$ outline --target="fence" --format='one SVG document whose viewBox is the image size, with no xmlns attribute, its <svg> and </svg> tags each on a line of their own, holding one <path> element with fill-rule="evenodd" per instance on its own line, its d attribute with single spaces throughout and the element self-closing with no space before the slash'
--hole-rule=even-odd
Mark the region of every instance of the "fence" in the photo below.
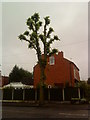
<svg viewBox="0 0 90 120">
<path fill-rule="evenodd" d="M 83 98 L 84 96 L 84 92 L 81 88 L 81 90 L 78 88 L 73 88 L 69 87 L 71 88 L 63 88 L 65 89 L 59 88 L 45 88 L 44 91 L 44 100 L 49 101 L 70 101 L 72 97 L 73 98 Z M 22 100 L 31 101 L 35 101 L 39 100 L 39 89 L 15 89 L 10 88 L 6 89 L 2 89 L 2 90 L 0 89 L 1 94 L 2 92 L 2 97 L 0 97 L 0 99 L 5 100 Z"/>
</svg>

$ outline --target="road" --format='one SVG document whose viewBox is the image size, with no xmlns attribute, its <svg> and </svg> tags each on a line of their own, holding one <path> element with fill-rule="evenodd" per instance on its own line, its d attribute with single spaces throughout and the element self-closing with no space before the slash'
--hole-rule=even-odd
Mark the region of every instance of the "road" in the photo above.
<svg viewBox="0 0 90 120">
<path fill-rule="evenodd" d="M 80 120 L 79 118 L 83 118 L 84 120 L 86 120 L 85 118 L 88 118 L 89 116 L 90 110 L 88 106 L 89 105 L 75 105 L 67 104 L 69 105 L 65 104 L 67 105 L 63 104 L 56 104 L 58 105 L 53 104 L 55 105 L 50 105 L 42 107 L 23 107 L 7 106 L 3 106 L 2 109 L 2 117 L 5 118 L 43 118 L 41 119 L 46 118 L 78 118 Z"/>
</svg>

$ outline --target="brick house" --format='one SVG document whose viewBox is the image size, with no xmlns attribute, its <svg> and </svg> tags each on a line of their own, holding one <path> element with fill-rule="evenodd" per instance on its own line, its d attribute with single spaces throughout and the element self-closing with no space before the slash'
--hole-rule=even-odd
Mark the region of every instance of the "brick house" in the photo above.
<svg viewBox="0 0 90 120">
<path fill-rule="evenodd" d="M 7 76 L 1 76 L 0 79 L 0 87 L 4 87 L 2 86 L 9 84 L 9 77 Z"/>
<path fill-rule="evenodd" d="M 46 78 L 45 83 L 50 87 L 54 86 L 63 87 L 68 83 L 68 85 L 74 87 L 76 83 L 80 81 L 79 73 L 79 69 L 73 62 L 68 60 L 69 59 L 64 58 L 63 53 L 62 51 L 57 54 L 52 55 L 52 56 L 47 58 L 47 65 L 45 70 Z M 38 84 L 40 79 L 40 71 L 39 64 L 38 64 L 34 66 L 34 86 L 35 88 Z"/>
</svg>

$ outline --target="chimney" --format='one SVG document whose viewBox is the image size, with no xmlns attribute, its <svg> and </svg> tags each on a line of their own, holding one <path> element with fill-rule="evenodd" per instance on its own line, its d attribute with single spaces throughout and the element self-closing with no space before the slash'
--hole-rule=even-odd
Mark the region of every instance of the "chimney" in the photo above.
<svg viewBox="0 0 90 120">
<path fill-rule="evenodd" d="M 63 58 L 63 51 L 62 51 L 57 54 L 61 57 L 59 58 Z"/>
</svg>

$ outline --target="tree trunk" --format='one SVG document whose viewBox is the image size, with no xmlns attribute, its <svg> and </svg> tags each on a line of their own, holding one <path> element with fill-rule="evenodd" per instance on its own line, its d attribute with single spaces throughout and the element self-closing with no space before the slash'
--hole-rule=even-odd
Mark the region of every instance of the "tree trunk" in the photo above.
<svg viewBox="0 0 90 120">
<path fill-rule="evenodd" d="M 39 102 L 39 106 L 42 106 L 44 103 L 44 94 L 43 87 L 44 86 L 40 85 L 40 91 Z"/>
<path fill-rule="evenodd" d="M 42 67 L 44 66 L 40 66 L 40 73 L 41 71 L 40 78 L 40 93 L 39 100 L 39 104 L 41 107 L 44 103 L 44 87 L 43 89 L 45 78 L 45 68 Z"/>
</svg>

